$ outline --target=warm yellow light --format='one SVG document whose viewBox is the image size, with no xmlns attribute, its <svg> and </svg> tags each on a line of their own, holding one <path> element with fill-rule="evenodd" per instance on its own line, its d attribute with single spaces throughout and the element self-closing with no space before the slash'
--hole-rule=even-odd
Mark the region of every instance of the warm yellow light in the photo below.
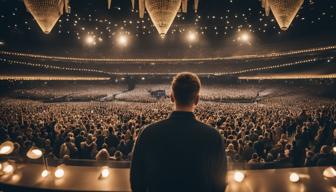
<svg viewBox="0 0 336 192">
<path fill-rule="evenodd" d="M 9 146 L 5 146 L 0 149 L 0 154 L 7 154 L 11 149 L 11 147 Z"/>
<path fill-rule="evenodd" d="M 187 37 L 188 42 L 192 43 L 190 42 L 195 42 L 197 38 L 197 34 L 194 32 L 190 31 L 187 36 Z"/>
<path fill-rule="evenodd" d="M 39 149 L 33 146 L 34 147 L 32 147 L 28 150 L 27 154 L 26 154 L 28 158 L 33 159 L 39 159 L 43 154 L 43 152 Z"/>
<path fill-rule="evenodd" d="M 48 176 L 49 175 L 49 171 L 47 170 L 43 170 L 41 174 L 42 177 L 44 178 Z"/>
<path fill-rule="evenodd" d="M 336 171 L 333 167 L 330 167 L 326 168 L 323 172 L 323 176 L 328 177 L 326 178 L 331 178 L 336 177 Z"/>
<path fill-rule="evenodd" d="M 333 147 L 333 152 L 336 153 L 336 146 Z"/>
<path fill-rule="evenodd" d="M 291 173 L 289 177 L 289 180 L 294 183 L 298 182 L 300 179 L 299 175 L 296 173 Z"/>
<path fill-rule="evenodd" d="M 101 172 L 101 177 L 103 178 L 107 178 L 109 175 L 110 174 L 109 169 L 108 167 L 103 167 L 103 168 Z"/>
<path fill-rule="evenodd" d="M 10 141 L 7 141 L 3 143 L 0 145 L 0 155 L 7 155 L 13 152 L 14 148 L 14 143 Z"/>
<path fill-rule="evenodd" d="M 243 33 L 240 38 L 241 38 L 242 41 L 248 42 L 250 38 L 250 37 L 248 33 Z"/>
<path fill-rule="evenodd" d="M 118 38 L 118 44 L 121 46 L 126 46 L 128 43 L 128 39 L 126 35 L 120 35 Z"/>
<path fill-rule="evenodd" d="M 239 171 L 235 171 L 233 177 L 233 179 L 237 182 L 241 183 L 244 179 L 245 177 L 244 173 Z"/>
<path fill-rule="evenodd" d="M 5 174 L 12 174 L 13 173 L 15 169 L 14 166 L 10 164 L 6 164 L 5 166 L 4 164 L 3 171 Z"/>
<path fill-rule="evenodd" d="M 95 45 L 96 44 L 94 36 L 90 35 L 88 35 L 85 39 L 86 44 L 92 46 L 90 45 Z"/>
<path fill-rule="evenodd" d="M 61 168 L 57 168 L 55 172 L 55 177 L 58 178 L 62 178 L 64 175 L 65 174 L 63 169 Z"/>
</svg>

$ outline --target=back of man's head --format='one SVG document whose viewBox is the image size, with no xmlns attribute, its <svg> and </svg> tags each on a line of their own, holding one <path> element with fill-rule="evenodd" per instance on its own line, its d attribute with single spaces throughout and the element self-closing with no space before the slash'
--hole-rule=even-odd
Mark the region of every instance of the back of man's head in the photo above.
<svg viewBox="0 0 336 192">
<path fill-rule="evenodd" d="M 184 73 L 180 73 L 175 76 L 172 82 L 172 93 L 175 100 L 176 105 L 185 106 L 189 106 L 195 104 L 196 100 L 198 100 L 201 86 L 201 84 L 200 80 L 196 74 L 187 72 L 182 72 Z"/>
</svg>

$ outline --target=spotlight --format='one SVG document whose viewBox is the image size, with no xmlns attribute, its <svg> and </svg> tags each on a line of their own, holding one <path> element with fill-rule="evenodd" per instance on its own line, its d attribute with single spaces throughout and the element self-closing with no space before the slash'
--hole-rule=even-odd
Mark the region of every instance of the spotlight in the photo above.
<svg viewBox="0 0 336 192">
<path fill-rule="evenodd" d="M 126 35 L 120 35 L 117 40 L 117 41 L 119 45 L 124 47 L 127 46 L 128 42 L 128 39 Z"/>
<path fill-rule="evenodd" d="M 240 33 L 237 39 L 238 41 L 242 43 L 251 44 L 251 37 L 249 33 L 247 32 L 243 32 L 241 33 Z"/>
<path fill-rule="evenodd" d="M 191 43 L 195 42 L 197 40 L 197 36 L 196 32 L 190 31 L 189 30 L 187 37 L 188 42 Z"/>
<path fill-rule="evenodd" d="M 249 35 L 250 34 L 244 33 L 241 35 L 241 40 L 247 42 L 248 42 L 250 38 Z"/>
<path fill-rule="evenodd" d="M 291 173 L 289 177 L 289 180 L 294 183 L 298 182 L 300 180 L 300 176 L 296 173 Z"/>
<path fill-rule="evenodd" d="M 101 177 L 103 178 L 107 178 L 109 175 L 110 174 L 109 169 L 108 167 L 103 167 L 101 173 Z"/>
<path fill-rule="evenodd" d="M 142 77 L 141 80 L 145 80 L 145 77 Z"/>
<path fill-rule="evenodd" d="M 323 176 L 327 177 L 328 178 L 332 178 L 336 177 L 336 171 L 333 167 L 330 167 L 326 168 L 323 172 Z"/>
<path fill-rule="evenodd" d="M 95 37 L 91 35 L 88 35 L 85 39 L 86 44 L 90 46 L 95 45 L 96 44 L 95 39 Z"/>
<path fill-rule="evenodd" d="M 244 173 L 243 173 L 239 171 L 235 171 L 233 177 L 233 178 L 236 182 L 240 183 L 244 180 L 245 176 Z"/>
<path fill-rule="evenodd" d="M 46 177 L 49 175 L 49 171 L 47 170 L 43 170 L 41 174 L 41 177 L 45 178 Z"/>
<path fill-rule="evenodd" d="M 336 146 L 333 147 L 333 152 L 336 153 Z"/>
<path fill-rule="evenodd" d="M 62 178 L 64 175 L 65 174 L 63 169 L 61 167 L 57 167 L 54 175 L 55 175 L 56 178 Z"/>
<path fill-rule="evenodd" d="M 0 155 L 8 155 L 13 152 L 14 148 L 14 143 L 10 141 L 7 141 L 3 143 L 0 145 Z"/>
</svg>

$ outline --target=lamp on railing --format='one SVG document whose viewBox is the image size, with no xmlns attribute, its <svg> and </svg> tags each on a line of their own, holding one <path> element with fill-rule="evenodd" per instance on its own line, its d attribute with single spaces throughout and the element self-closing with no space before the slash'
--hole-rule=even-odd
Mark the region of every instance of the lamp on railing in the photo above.
<svg viewBox="0 0 336 192">
<path fill-rule="evenodd" d="M 34 160 L 38 159 L 42 157 L 42 160 L 44 165 L 44 169 L 42 173 L 41 174 L 42 177 L 45 177 L 49 175 L 47 159 L 45 157 L 42 150 L 34 146 L 32 146 L 28 151 L 26 154 L 26 155 L 29 159 L 33 159 Z"/>
<path fill-rule="evenodd" d="M 12 153 L 14 149 L 14 143 L 11 141 L 7 141 L 3 143 L 0 145 L 0 155 L 8 155 Z"/>
<path fill-rule="evenodd" d="M 4 141 L 0 146 L 0 156 L 5 156 L 9 155 L 13 152 L 15 147 L 14 148 L 14 143 L 11 141 Z M 15 169 L 16 169 L 15 162 L 16 161 L 10 162 L 11 161 L 7 161 L 0 164 L 0 173 L 3 174 L 10 174 L 14 173 Z"/>
</svg>

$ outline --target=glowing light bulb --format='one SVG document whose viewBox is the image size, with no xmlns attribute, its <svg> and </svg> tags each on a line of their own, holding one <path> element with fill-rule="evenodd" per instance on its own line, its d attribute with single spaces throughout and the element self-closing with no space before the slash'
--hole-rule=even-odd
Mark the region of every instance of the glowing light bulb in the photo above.
<svg viewBox="0 0 336 192">
<path fill-rule="evenodd" d="M 249 41 L 249 35 L 246 33 L 245 33 L 241 35 L 241 40 L 246 42 Z"/>
<path fill-rule="evenodd" d="M 107 178 L 109 175 L 110 174 L 109 169 L 108 167 L 103 167 L 103 168 L 101 172 L 101 177 L 103 178 Z"/>
<path fill-rule="evenodd" d="M 118 40 L 118 44 L 121 46 L 126 46 L 128 42 L 128 38 L 124 35 L 120 35 L 122 36 L 119 36 Z"/>
<path fill-rule="evenodd" d="M 328 177 L 326 178 L 331 178 L 336 177 L 336 171 L 333 167 L 330 167 L 326 168 L 323 172 L 323 176 Z"/>
<path fill-rule="evenodd" d="M 233 177 L 233 179 L 237 182 L 241 183 L 243 181 L 245 177 L 244 173 L 243 173 L 239 171 L 235 171 Z"/>
<path fill-rule="evenodd" d="M 11 149 L 11 147 L 9 146 L 4 146 L 0 148 L 0 154 L 8 154 Z"/>
<path fill-rule="evenodd" d="M 43 170 L 41 174 L 42 177 L 44 178 L 48 176 L 49 175 L 49 171 L 47 170 Z"/>
<path fill-rule="evenodd" d="M 94 36 L 90 35 L 88 35 L 85 40 L 86 44 L 92 46 L 90 45 L 95 45 L 96 44 Z"/>
<path fill-rule="evenodd" d="M 55 177 L 58 178 L 62 178 L 64 175 L 64 170 L 61 168 L 57 168 L 55 172 Z"/>
<path fill-rule="evenodd" d="M 6 174 L 12 174 L 14 171 L 15 170 L 13 165 L 9 164 L 6 164 L 3 168 L 3 172 Z"/>
<path fill-rule="evenodd" d="M 197 38 L 197 36 L 195 32 L 192 32 L 190 31 L 187 36 L 187 40 L 191 43 L 191 42 L 195 42 Z"/>
<path fill-rule="evenodd" d="M 291 173 L 289 177 L 289 180 L 294 183 L 298 182 L 300 179 L 299 175 L 296 173 Z"/>
<path fill-rule="evenodd" d="M 333 147 L 333 152 L 336 153 L 336 146 Z"/>
</svg>

